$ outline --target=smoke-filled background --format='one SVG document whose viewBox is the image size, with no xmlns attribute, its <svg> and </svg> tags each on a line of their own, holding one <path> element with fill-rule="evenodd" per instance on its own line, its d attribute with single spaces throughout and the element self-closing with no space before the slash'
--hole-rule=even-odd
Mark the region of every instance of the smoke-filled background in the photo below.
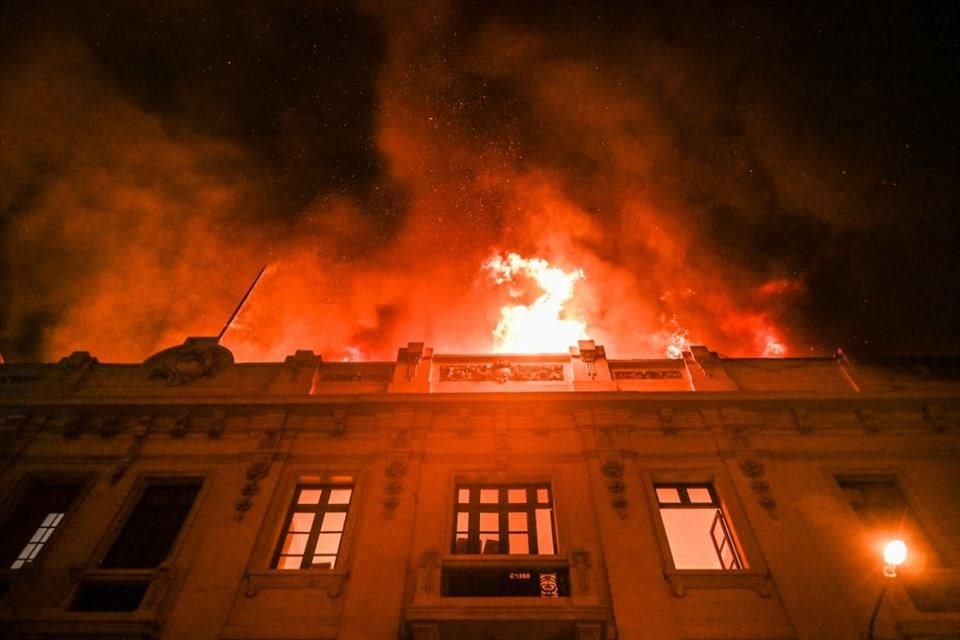
<svg viewBox="0 0 960 640">
<path fill-rule="evenodd" d="M 445 352 L 489 351 L 503 304 L 530 304 L 539 293 L 529 278 L 500 285 L 483 264 L 511 252 L 584 274 L 564 310 L 615 357 L 662 356 L 670 344 L 687 341 L 739 356 L 825 354 L 839 347 L 855 354 L 960 353 L 958 226 L 958 4 L 761 3 L 720 7 L 717 3 L 397 2 L 6 2 L 0 22 L 0 352 L 8 361 L 49 360 L 83 349 L 105 361 L 140 360 L 191 335 L 216 335 L 263 263 L 268 270 L 223 341 L 241 359 L 280 359 L 301 347 L 335 358 L 392 358 L 398 346 L 419 339 Z"/>
</svg>

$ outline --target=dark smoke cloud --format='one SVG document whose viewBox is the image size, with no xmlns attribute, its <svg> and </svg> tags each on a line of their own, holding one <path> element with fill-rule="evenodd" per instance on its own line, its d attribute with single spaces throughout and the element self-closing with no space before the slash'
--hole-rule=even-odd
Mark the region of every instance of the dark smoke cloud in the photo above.
<svg viewBox="0 0 960 640">
<path fill-rule="evenodd" d="M 83 348 L 104 359 L 141 359 L 190 335 L 215 335 L 261 264 L 272 265 L 225 341 L 241 358 L 278 358 L 304 347 L 335 357 L 391 357 L 396 346 L 421 338 L 447 351 L 486 350 L 506 295 L 483 274 L 480 265 L 496 251 L 515 251 L 587 273 L 574 301 L 595 337 L 615 354 L 660 356 L 675 331 L 731 355 L 759 355 L 770 338 L 785 341 L 791 354 L 822 353 L 838 346 L 865 353 L 958 352 L 958 323 L 957 196 L 956 9 L 835 5 L 829 7 L 735 6 L 689 3 L 559 6 L 555 3 L 151 3 L 108 2 L 86 7 L 12 4 L 0 24 L 0 351 L 9 359 L 50 359 Z"/>
</svg>

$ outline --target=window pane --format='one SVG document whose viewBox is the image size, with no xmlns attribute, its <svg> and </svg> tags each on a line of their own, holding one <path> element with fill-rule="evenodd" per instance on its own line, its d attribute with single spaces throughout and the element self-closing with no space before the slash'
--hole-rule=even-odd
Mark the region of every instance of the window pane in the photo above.
<svg viewBox="0 0 960 640">
<path fill-rule="evenodd" d="M 509 534 L 509 554 L 529 554 L 529 536 L 525 533 L 521 533 L 517 534 Z"/>
<path fill-rule="evenodd" d="M 302 489 L 300 492 L 297 502 L 300 504 L 319 504 L 322 491 L 318 489 Z"/>
<path fill-rule="evenodd" d="M 301 555 L 305 552 L 308 534 L 289 534 L 285 537 L 282 549 L 282 553 L 286 555 L 290 554 Z"/>
<path fill-rule="evenodd" d="M 509 531 L 514 532 L 526 532 L 528 529 L 528 516 L 526 512 L 510 512 L 508 515 Z"/>
<path fill-rule="evenodd" d="M 508 489 L 508 502 L 516 504 L 517 503 L 527 503 L 527 489 Z"/>
<path fill-rule="evenodd" d="M 707 488 L 699 487 L 691 487 L 686 490 L 691 503 L 698 504 L 711 504 L 713 500 L 709 490 Z"/>
<path fill-rule="evenodd" d="M 338 553 L 341 537 L 341 533 L 321 533 L 318 537 L 315 553 L 323 555 L 334 555 Z"/>
<path fill-rule="evenodd" d="M 551 555 L 555 554 L 554 538 L 552 518 L 552 509 L 536 509 L 536 519 L 538 550 L 540 555 Z"/>
<path fill-rule="evenodd" d="M 479 530 L 483 532 L 495 532 L 499 531 L 499 513 L 480 513 L 479 516 Z"/>
<path fill-rule="evenodd" d="M 534 540 L 537 544 L 536 553 L 553 556 L 556 552 L 556 536 L 553 523 L 552 510 L 549 506 L 551 499 L 550 487 L 542 485 L 473 485 L 458 487 L 458 500 L 455 510 L 455 526 L 452 543 L 453 553 L 462 554 L 527 554 L 534 553 Z M 460 502 L 468 494 L 472 501 Z M 534 510 L 534 505 L 543 505 Z"/>
<path fill-rule="evenodd" d="M 344 524 L 346 516 L 346 512 L 328 512 L 324 514 L 320 530 L 326 532 L 339 532 L 343 531 Z"/>
<path fill-rule="evenodd" d="M 301 569 L 302 557 L 300 556 L 281 556 L 277 564 L 277 568 L 286 570 L 295 569 Z"/>
<path fill-rule="evenodd" d="M 658 487 L 656 491 L 658 501 L 662 504 L 678 504 L 681 502 L 679 492 L 676 488 L 670 487 Z"/>
<path fill-rule="evenodd" d="M 499 539 L 499 534 L 491 534 L 483 533 L 479 535 L 482 554 L 497 554 L 501 553 Z"/>
<path fill-rule="evenodd" d="M 470 499 L 470 490 L 465 488 L 458 489 L 458 503 L 463 504 L 469 503 Z"/>
<path fill-rule="evenodd" d="M 723 569 L 710 535 L 710 529 L 718 513 L 718 509 L 702 508 L 675 508 L 659 510 L 666 531 L 672 558 L 677 569 Z"/>
<path fill-rule="evenodd" d="M 292 519 L 289 529 L 292 532 L 309 532 L 312 526 L 315 516 L 313 513 L 294 513 Z"/>
<path fill-rule="evenodd" d="M 352 493 L 352 489 L 347 488 L 331 489 L 328 504 L 349 504 Z"/>
<path fill-rule="evenodd" d="M 331 569 L 335 568 L 336 556 L 324 555 L 314 555 L 312 562 L 312 568 Z"/>
<path fill-rule="evenodd" d="M 144 491 L 100 566 L 106 568 L 150 568 L 159 566 L 168 556 L 193 505 L 200 488 L 199 480 L 181 483 L 160 483 L 148 485 Z"/>
<path fill-rule="evenodd" d="M 295 504 L 291 507 L 289 533 L 281 540 L 278 552 L 277 568 L 305 568 L 299 560 L 300 555 L 307 556 L 307 567 L 312 568 L 331 568 L 335 565 L 341 542 L 347 516 L 347 508 L 352 498 L 353 487 L 339 485 L 311 485 L 310 488 L 298 487 Z M 284 558 L 289 557 L 298 557 L 297 566 Z"/>
</svg>

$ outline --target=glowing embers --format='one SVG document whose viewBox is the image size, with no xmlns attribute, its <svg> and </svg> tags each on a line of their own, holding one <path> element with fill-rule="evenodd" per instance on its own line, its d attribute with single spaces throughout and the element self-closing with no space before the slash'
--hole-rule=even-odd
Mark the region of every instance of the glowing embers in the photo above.
<svg viewBox="0 0 960 640">
<path fill-rule="evenodd" d="M 530 304 L 507 305 L 501 308 L 501 318 L 493 333 L 494 339 L 494 352 L 507 353 L 531 353 L 564 352 L 578 341 L 587 337 L 585 322 L 564 317 L 564 307 L 573 297 L 575 282 L 585 277 L 581 269 L 566 272 L 557 267 L 553 267 L 545 260 L 537 258 L 526 259 L 512 252 L 505 257 L 497 255 L 483 265 L 493 276 L 497 284 L 510 283 L 510 295 L 515 299 L 529 294 L 522 285 L 529 281 L 537 287 L 539 294 Z"/>
<path fill-rule="evenodd" d="M 556 543 L 552 497 L 549 484 L 533 485 L 461 485 L 457 487 L 457 503 L 455 509 L 455 528 L 452 552 L 460 554 L 555 555 Z"/>
<path fill-rule="evenodd" d="M 298 486 L 274 567 L 280 569 L 307 569 L 311 568 L 334 569 L 336 565 L 353 490 L 351 486 L 325 485 Z"/>
<path fill-rule="evenodd" d="M 655 488 L 661 519 L 665 530 L 674 564 L 675 569 L 726 570 L 741 570 L 744 565 L 714 489 L 711 484 L 657 484 Z"/>
</svg>

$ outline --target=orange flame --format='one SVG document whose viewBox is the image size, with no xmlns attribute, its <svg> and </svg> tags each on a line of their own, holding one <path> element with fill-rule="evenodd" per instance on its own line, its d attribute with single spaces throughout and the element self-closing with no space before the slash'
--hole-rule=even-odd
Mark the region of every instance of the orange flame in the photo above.
<svg viewBox="0 0 960 640">
<path fill-rule="evenodd" d="M 497 284 L 510 283 L 514 285 L 522 284 L 517 276 L 532 280 L 541 293 L 531 304 L 504 305 L 501 309 L 501 318 L 493 332 L 494 342 L 493 351 L 501 353 L 529 353 L 564 352 L 578 340 L 587 338 L 586 323 L 580 320 L 565 317 L 565 305 L 573 298 L 575 282 L 586 277 L 581 268 L 567 272 L 558 267 L 551 266 L 547 260 L 539 258 L 524 258 L 514 252 L 504 257 L 497 254 L 483 265 L 491 274 Z M 510 297 L 517 298 L 526 293 L 522 286 L 514 286 L 510 288 Z"/>
</svg>

